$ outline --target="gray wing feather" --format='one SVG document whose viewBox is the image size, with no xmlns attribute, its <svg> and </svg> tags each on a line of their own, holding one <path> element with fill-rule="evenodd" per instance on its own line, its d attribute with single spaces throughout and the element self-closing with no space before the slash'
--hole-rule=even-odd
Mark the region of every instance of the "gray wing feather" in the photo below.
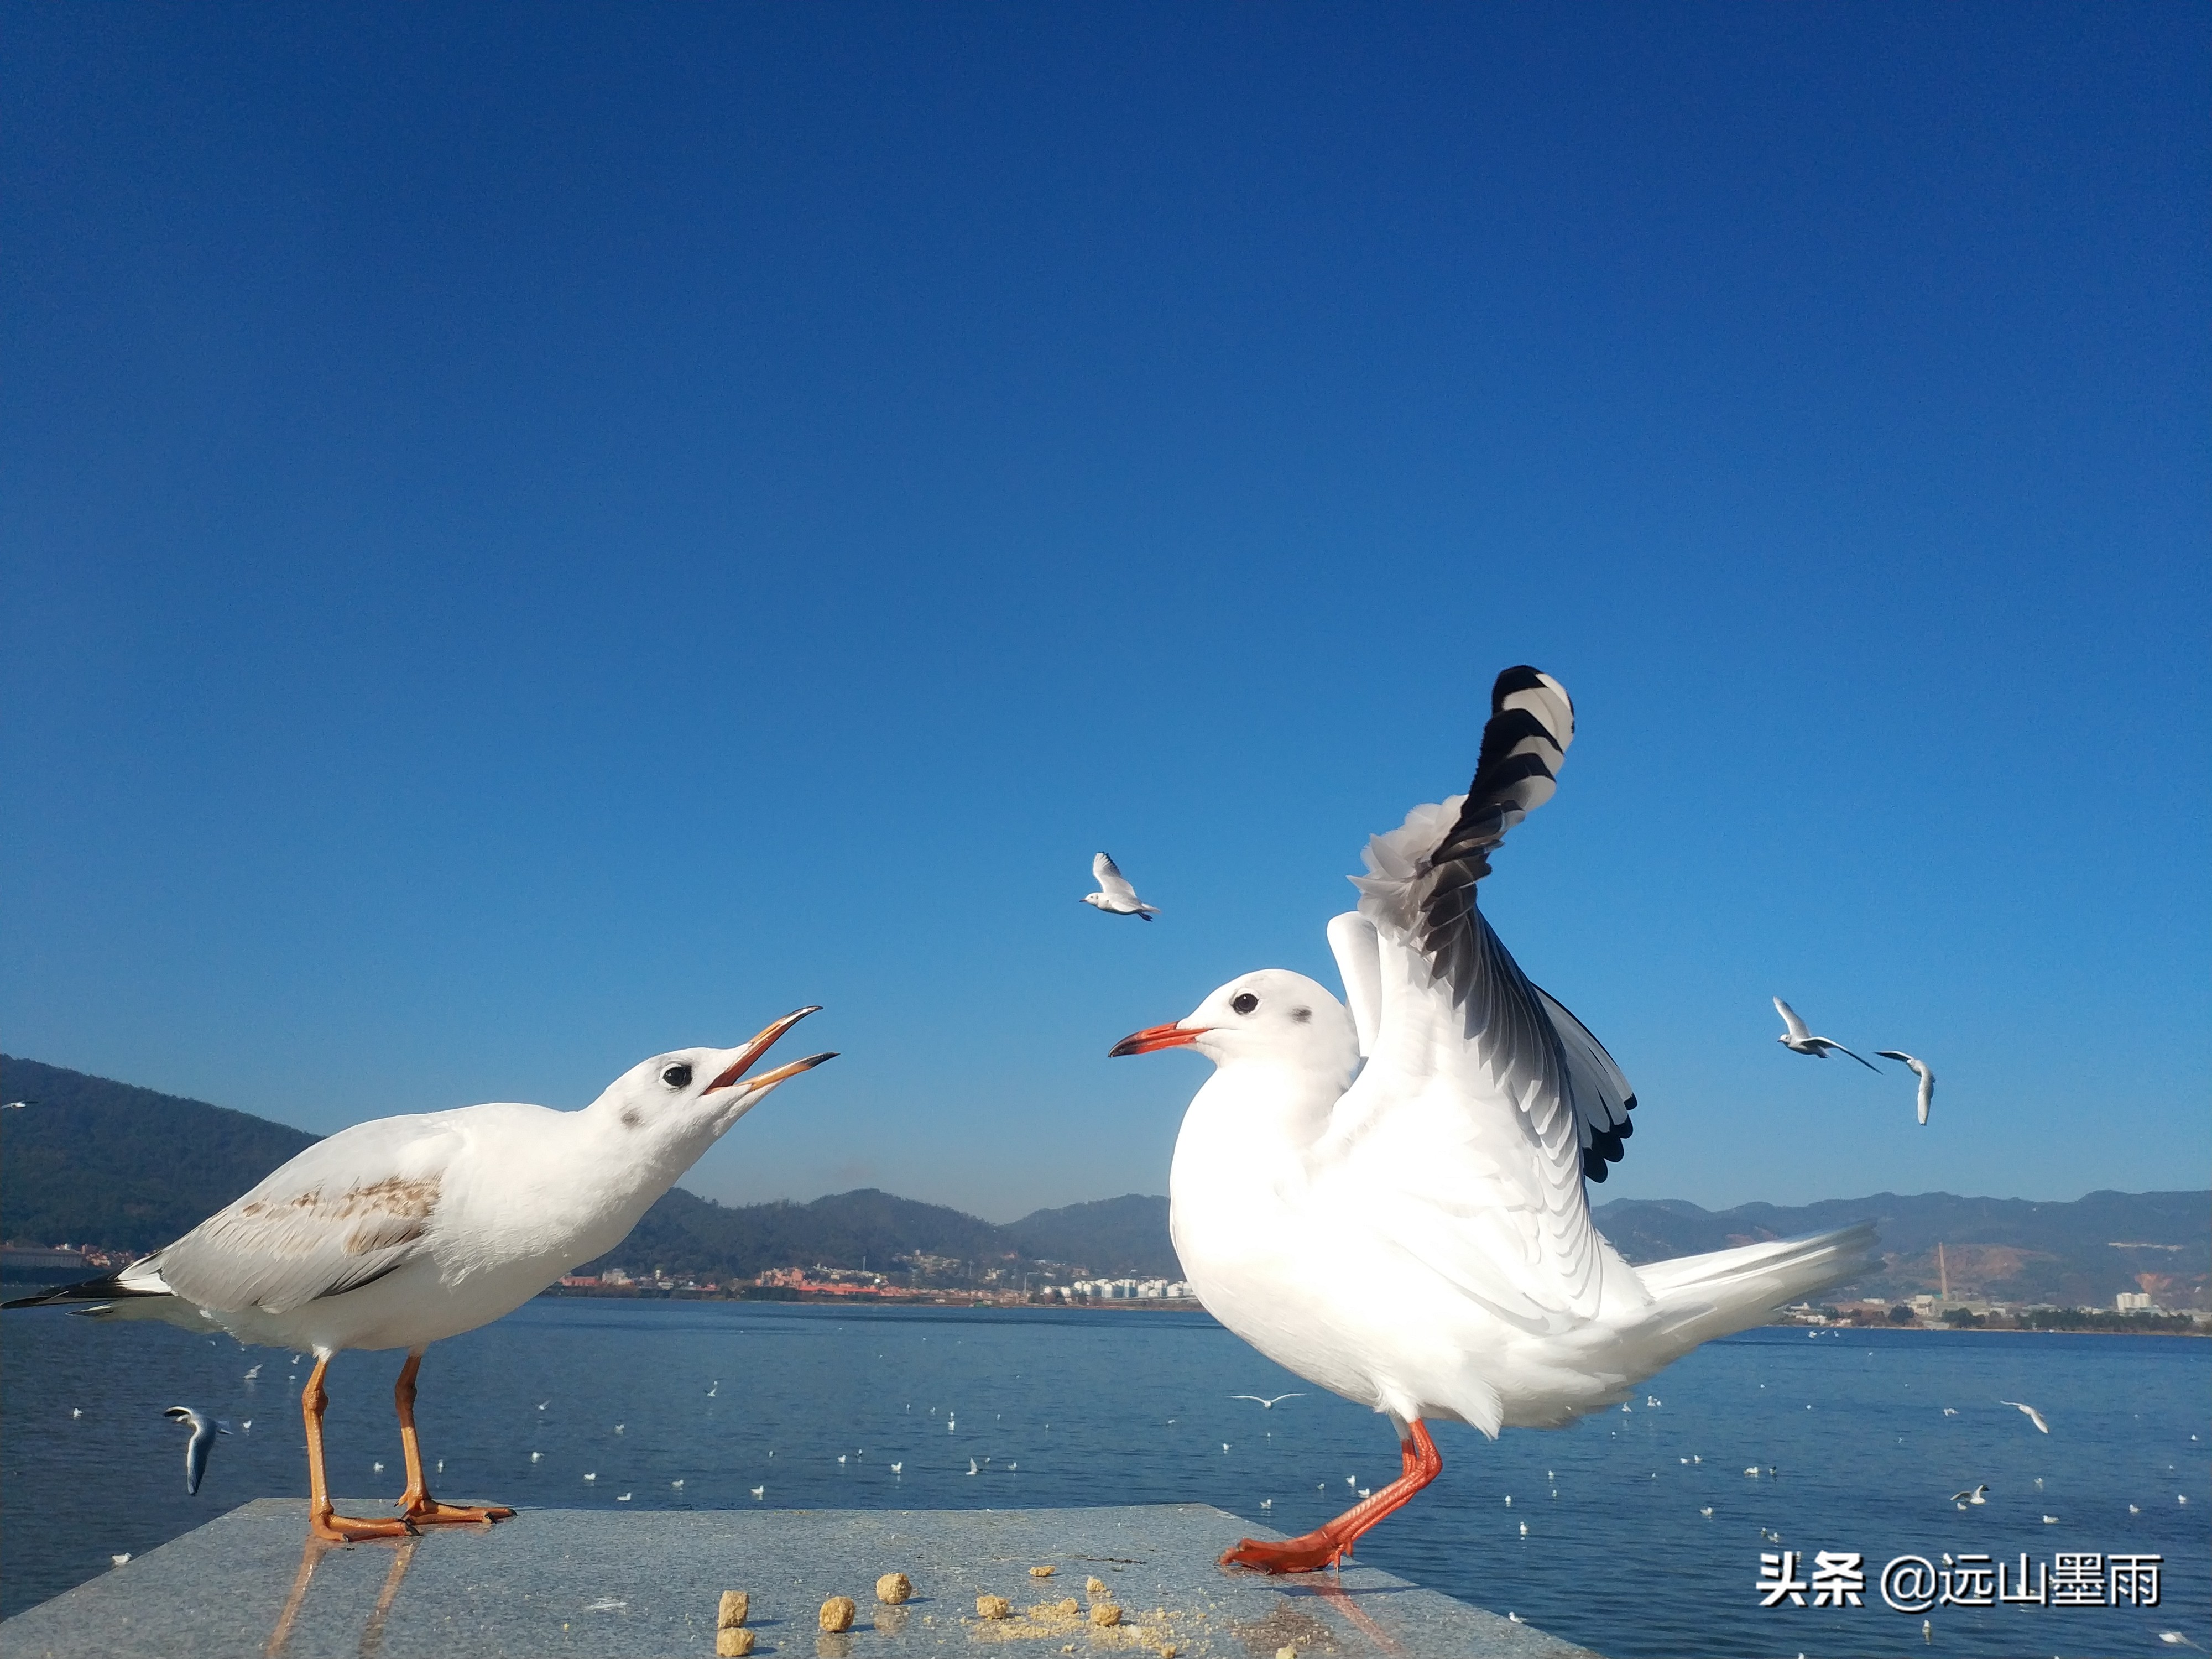
<svg viewBox="0 0 2212 1659">
<path fill-rule="evenodd" d="M 257 1308 L 281 1315 L 315 1300 L 360 1288 L 401 1266 L 421 1251 L 432 1228 L 445 1170 L 465 1136 L 434 1116 L 389 1118 L 354 1127 L 312 1146 L 149 1261 L 176 1297 L 217 1311 Z"/>
<path fill-rule="evenodd" d="M 1624 1152 L 1621 1143 L 1633 1133 L 1630 1114 L 1638 1103 L 1635 1094 L 1613 1057 L 1574 1014 L 1539 987 L 1533 987 L 1557 1033 L 1565 1060 L 1571 1107 L 1576 1115 L 1584 1175 L 1601 1182 L 1606 1179 L 1607 1164 L 1621 1160 Z"/>
</svg>

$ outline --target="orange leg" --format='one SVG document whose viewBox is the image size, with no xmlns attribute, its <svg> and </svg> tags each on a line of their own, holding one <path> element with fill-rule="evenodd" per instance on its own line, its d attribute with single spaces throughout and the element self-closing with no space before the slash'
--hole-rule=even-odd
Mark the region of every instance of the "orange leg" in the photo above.
<svg viewBox="0 0 2212 1659">
<path fill-rule="evenodd" d="M 404 1519 L 359 1519 L 336 1516 L 325 1479 L 322 1419 L 329 1401 L 322 1382 L 329 1361 L 327 1357 L 319 1358 L 301 1396 L 307 1444 L 311 1490 L 309 1528 L 312 1537 L 334 1542 L 352 1542 L 368 1539 L 403 1535 L 415 1532 L 415 1528 Z"/>
<path fill-rule="evenodd" d="M 408 1484 L 402 1499 L 402 1513 L 406 1521 L 417 1524 L 435 1523 L 489 1522 L 513 1516 L 514 1510 L 502 1506 L 478 1507 L 447 1504 L 434 1498 L 427 1488 L 413 1412 L 421 1352 L 410 1352 L 395 1384 L 395 1404 L 399 1420 Z"/>
<path fill-rule="evenodd" d="M 1442 1460 L 1424 1423 L 1417 1419 L 1408 1425 L 1407 1437 L 1401 1443 L 1401 1477 L 1316 1531 L 1279 1543 L 1245 1539 L 1221 1555 L 1220 1565 L 1249 1566 L 1269 1573 L 1314 1571 L 1329 1566 L 1352 1553 L 1354 1543 L 1362 1534 L 1407 1502 L 1441 1472 Z"/>
</svg>

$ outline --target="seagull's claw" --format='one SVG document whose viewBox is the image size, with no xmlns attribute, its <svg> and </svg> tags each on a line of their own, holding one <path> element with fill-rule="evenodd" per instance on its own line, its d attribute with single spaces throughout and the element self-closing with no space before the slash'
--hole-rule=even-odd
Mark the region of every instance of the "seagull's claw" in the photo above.
<svg viewBox="0 0 2212 1659">
<path fill-rule="evenodd" d="M 515 1510 L 505 1506 L 468 1506 L 447 1504 L 426 1495 L 403 1510 L 403 1519 L 412 1524 L 461 1524 L 480 1522 L 487 1524 L 514 1516 Z"/>
<path fill-rule="evenodd" d="M 1349 1552 L 1349 1546 L 1324 1528 L 1292 1539 L 1277 1542 L 1245 1538 L 1223 1553 L 1217 1564 L 1222 1566 L 1243 1566 L 1269 1574 L 1318 1571 L 1334 1565 Z"/>
<path fill-rule="evenodd" d="M 326 1510 L 310 1514 L 309 1530 L 313 1537 L 330 1542 L 351 1543 L 376 1539 L 419 1535 L 419 1530 L 409 1518 L 362 1518 L 343 1516 Z"/>
</svg>

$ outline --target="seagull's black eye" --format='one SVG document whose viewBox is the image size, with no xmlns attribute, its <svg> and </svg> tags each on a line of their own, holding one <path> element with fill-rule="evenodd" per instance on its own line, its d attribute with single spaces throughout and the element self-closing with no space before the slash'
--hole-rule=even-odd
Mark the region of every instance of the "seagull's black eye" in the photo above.
<svg viewBox="0 0 2212 1659">
<path fill-rule="evenodd" d="M 669 1087 L 678 1090 L 687 1087 L 692 1080 L 692 1068 L 687 1064 L 677 1064 L 668 1067 L 661 1073 L 661 1080 Z"/>
<path fill-rule="evenodd" d="M 1259 1004 L 1259 1000 L 1255 994 L 1248 991 L 1237 994 L 1231 1001 L 1231 1006 L 1233 1011 L 1241 1015 L 1249 1015 L 1255 1010 Z"/>
</svg>

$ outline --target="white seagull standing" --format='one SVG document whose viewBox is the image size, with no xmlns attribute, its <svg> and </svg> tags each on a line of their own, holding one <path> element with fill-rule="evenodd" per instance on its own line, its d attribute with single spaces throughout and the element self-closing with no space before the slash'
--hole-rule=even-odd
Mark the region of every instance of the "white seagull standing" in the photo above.
<svg viewBox="0 0 2212 1659">
<path fill-rule="evenodd" d="M 198 1330 L 223 1328 L 245 1342 L 313 1351 L 317 1360 L 303 1392 L 313 1536 L 339 1542 L 414 1532 L 420 1523 L 497 1521 L 512 1510 L 441 1504 L 428 1491 L 413 1417 L 416 1371 L 425 1346 L 502 1317 L 572 1268 L 614 1248 L 650 1206 L 747 1111 L 780 1083 L 834 1056 L 817 1054 L 750 1079 L 744 1073 L 812 1007 L 781 1018 L 738 1049 L 684 1049 L 640 1063 L 578 1112 L 506 1103 L 374 1121 L 351 1127 L 311 1146 L 180 1239 L 116 1273 L 5 1305 L 96 1301 L 92 1314 L 160 1318 Z M 408 1351 L 394 1390 L 408 1479 L 398 1518 L 356 1519 L 335 1515 L 325 1478 L 322 1431 L 325 1370 L 338 1350 L 397 1348 Z"/>
<path fill-rule="evenodd" d="M 1181 1261 L 1211 1313 L 1294 1374 L 1390 1417 L 1401 1441 L 1401 1477 L 1312 1533 L 1284 1542 L 1243 1540 L 1221 1559 L 1273 1572 L 1320 1570 L 1437 1475 L 1442 1463 L 1425 1419 L 1457 1419 L 1494 1437 L 1504 1426 L 1555 1426 L 1623 1400 L 1635 1384 L 1702 1341 L 1758 1323 L 1771 1308 L 1849 1275 L 1873 1237 L 1865 1227 L 1631 1268 L 1594 1229 L 1583 1184 L 1620 1157 L 1634 1097 L 1600 1042 L 1564 1007 L 1528 981 L 1473 902 L 1492 849 L 1553 790 L 1554 771 L 1573 733 L 1571 702 L 1555 679 L 1523 666 L 1498 676 L 1474 782 L 1467 797 L 1413 810 L 1401 829 L 1370 842 L 1358 908 L 1328 926 L 1352 1009 L 1302 974 L 1264 969 L 1221 986 L 1184 1020 L 1133 1034 L 1114 1054 L 1191 1046 L 1218 1067 L 1187 1110 L 1170 1170 L 1171 1231 Z"/>
<path fill-rule="evenodd" d="M 227 1425 L 207 1417 L 193 1408 L 179 1405 L 167 1409 L 162 1415 L 188 1425 L 191 1431 L 185 1453 L 186 1490 L 189 1497 L 196 1494 L 204 1477 L 214 1440 L 217 1435 L 228 1435 L 230 1431 Z"/>
<path fill-rule="evenodd" d="M 1826 1038 L 1812 1035 L 1802 1020 L 1790 1006 L 1778 996 L 1772 999 L 1773 1005 L 1784 1019 L 1787 1030 L 1776 1039 L 1795 1053 L 1825 1059 L 1830 1050 L 1844 1054 L 1880 1074 L 1879 1068 L 1872 1066 L 1870 1062 L 1842 1045 Z"/>
<path fill-rule="evenodd" d="M 1933 1071 L 1922 1060 L 1907 1053 L 1893 1050 L 1877 1050 L 1878 1056 L 1897 1060 L 1907 1066 L 1918 1079 L 1917 1103 L 1918 1122 L 1923 1126 L 1928 1122 L 1935 1084 Z"/>
<path fill-rule="evenodd" d="M 1101 890 L 1082 896 L 1082 902 L 1108 914 L 1133 915 L 1147 921 L 1158 913 L 1156 908 L 1139 899 L 1133 887 L 1105 851 L 1097 853 L 1091 864 L 1094 876 Z"/>
</svg>

